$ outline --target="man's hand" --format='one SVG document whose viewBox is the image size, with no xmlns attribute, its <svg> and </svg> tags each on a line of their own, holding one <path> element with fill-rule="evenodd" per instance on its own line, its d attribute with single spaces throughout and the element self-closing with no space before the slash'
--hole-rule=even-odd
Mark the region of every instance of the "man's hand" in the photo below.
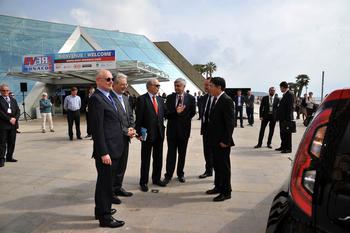
<svg viewBox="0 0 350 233">
<path fill-rule="evenodd" d="M 225 148 L 229 147 L 230 146 L 225 144 L 221 142 L 219 143 L 220 147 Z"/>
<path fill-rule="evenodd" d="M 102 161 L 102 163 L 108 165 L 112 165 L 112 161 L 109 155 L 110 154 L 107 154 L 101 157 Z"/>
<path fill-rule="evenodd" d="M 16 124 L 16 118 L 11 118 L 10 121 L 11 124 L 14 125 Z"/>
<path fill-rule="evenodd" d="M 176 112 L 179 114 L 183 112 L 186 107 L 187 106 L 181 104 L 176 108 Z"/>
<path fill-rule="evenodd" d="M 136 136 L 136 130 L 135 129 L 131 127 L 132 128 L 128 128 L 128 135 L 131 139 L 132 138 Z"/>
</svg>

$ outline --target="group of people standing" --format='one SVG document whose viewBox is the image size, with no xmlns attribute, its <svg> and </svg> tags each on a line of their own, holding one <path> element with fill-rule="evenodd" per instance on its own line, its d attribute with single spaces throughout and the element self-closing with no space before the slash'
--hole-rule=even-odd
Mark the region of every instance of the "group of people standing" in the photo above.
<svg viewBox="0 0 350 233">
<path fill-rule="evenodd" d="M 111 208 L 112 204 L 122 203 L 118 196 L 129 196 L 133 194 L 125 190 L 122 185 L 127 163 L 128 153 L 128 148 L 130 141 L 134 137 L 141 141 L 141 164 L 139 185 L 141 191 L 148 192 L 149 175 L 151 156 L 153 160 L 152 184 L 163 187 L 169 184 L 173 178 L 176 166 L 177 180 L 182 183 L 186 182 L 184 169 L 188 142 L 191 129 L 191 120 L 196 113 L 196 102 L 193 96 L 185 92 L 186 81 L 181 78 L 176 79 L 174 83 L 175 92 L 167 96 L 165 100 L 158 96 L 160 85 L 158 79 L 149 79 L 146 84 L 147 93 L 138 97 L 136 107 L 136 117 L 135 121 L 127 98 L 123 94 L 127 87 L 127 77 L 119 72 L 114 78 L 109 70 L 100 70 L 96 77 L 96 90 L 90 98 L 88 103 L 89 117 L 93 142 L 93 156 L 98 174 L 95 195 L 95 216 L 99 221 L 101 227 L 121 227 L 125 223 L 112 217 L 116 210 Z M 234 125 L 234 104 L 231 98 L 224 93 L 225 87 L 225 80 L 221 78 L 214 78 L 205 81 L 208 92 L 204 97 L 205 101 L 203 101 L 202 128 L 203 140 L 206 152 L 210 154 L 211 171 L 207 171 L 199 177 L 204 178 L 213 174 L 212 169 L 215 173 L 214 189 L 207 190 L 206 194 L 219 194 L 212 201 L 223 201 L 231 197 L 230 158 L 230 148 L 234 145 L 232 136 Z M 161 176 L 163 159 L 163 144 L 165 137 L 165 119 L 167 119 L 167 128 L 166 132 L 168 148 L 166 163 L 166 171 L 163 180 Z"/>
</svg>

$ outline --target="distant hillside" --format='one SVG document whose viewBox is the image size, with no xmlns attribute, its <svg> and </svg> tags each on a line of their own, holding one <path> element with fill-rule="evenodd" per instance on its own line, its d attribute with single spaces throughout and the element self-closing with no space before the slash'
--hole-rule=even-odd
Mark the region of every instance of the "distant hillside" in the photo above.
<svg viewBox="0 0 350 233">
<path fill-rule="evenodd" d="M 269 94 L 266 92 L 254 92 L 253 90 L 252 94 L 256 97 L 261 96 L 265 96 Z"/>
</svg>

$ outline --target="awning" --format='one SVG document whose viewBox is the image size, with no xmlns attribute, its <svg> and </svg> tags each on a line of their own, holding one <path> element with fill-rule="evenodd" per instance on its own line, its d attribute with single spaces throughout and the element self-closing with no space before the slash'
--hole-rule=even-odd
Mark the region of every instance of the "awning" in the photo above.
<svg viewBox="0 0 350 233">
<path fill-rule="evenodd" d="M 22 77 L 30 80 L 37 81 L 49 84 L 57 85 L 78 84 L 84 84 L 95 83 L 96 70 L 82 70 L 80 71 L 69 71 L 47 72 L 32 72 L 28 73 L 22 72 L 8 72 L 6 76 Z M 158 69 L 139 61 L 116 61 L 116 69 L 109 69 L 115 76 L 117 72 L 121 72 L 128 76 L 128 81 L 129 85 L 146 83 L 149 78 L 155 78 L 162 82 L 169 81 L 169 76 L 165 73 Z"/>
</svg>

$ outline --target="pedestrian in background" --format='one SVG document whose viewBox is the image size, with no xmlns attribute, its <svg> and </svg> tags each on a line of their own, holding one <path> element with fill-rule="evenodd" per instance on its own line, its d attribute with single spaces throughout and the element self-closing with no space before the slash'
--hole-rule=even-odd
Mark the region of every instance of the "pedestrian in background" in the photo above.
<svg viewBox="0 0 350 233">
<path fill-rule="evenodd" d="M 75 123 L 76 129 L 76 133 L 77 139 L 81 140 L 80 122 L 80 118 L 81 98 L 77 95 L 78 89 L 74 86 L 71 90 L 71 95 L 66 96 L 64 100 L 64 108 L 67 112 L 68 130 L 69 138 L 72 142 L 73 138 L 73 123 Z"/>
<path fill-rule="evenodd" d="M 48 99 L 48 95 L 46 92 L 42 92 L 42 97 L 39 102 L 41 117 L 42 115 L 42 133 L 45 133 L 46 131 L 46 120 L 49 120 L 50 132 L 54 132 L 52 116 L 52 104 L 50 100 Z"/>
</svg>

